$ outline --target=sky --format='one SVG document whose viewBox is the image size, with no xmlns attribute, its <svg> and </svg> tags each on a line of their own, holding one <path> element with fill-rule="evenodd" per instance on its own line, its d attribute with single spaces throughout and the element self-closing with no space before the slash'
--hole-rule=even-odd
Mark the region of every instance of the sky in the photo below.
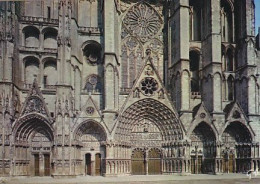
<svg viewBox="0 0 260 184">
<path fill-rule="evenodd" d="M 255 14 L 256 26 L 255 24 L 256 30 L 256 35 L 258 32 L 258 27 L 260 27 L 260 0 L 255 0 Z"/>
</svg>

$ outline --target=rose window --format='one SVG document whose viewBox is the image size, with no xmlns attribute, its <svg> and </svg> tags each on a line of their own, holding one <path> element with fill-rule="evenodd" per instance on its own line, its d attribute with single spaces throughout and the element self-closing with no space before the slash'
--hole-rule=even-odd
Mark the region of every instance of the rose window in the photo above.
<svg viewBox="0 0 260 184">
<path fill-rule="evenodd" d="M 88 115 L 92 115 L 94 113 L 95 109 L 94 108 L 90 106 L 91 107 L 87 107 L 86 110 L 86 112 Z"/>
<path fill-rule="evenodd" d="M 148 77 L 144 79 L 143 79 L 140 84 L 141 91 L 142 91 L 144 95 L 150 96 L 154 94 L 155 90 L 156 92 L 158 88 L 158 84 L 157 82 L 154 78 Z"/>
<path fill-rule="evenodd" d="M 146 42 L 147 41 L 151 38 L 158 33 L 162 25 L 162 20 L 159 14 L 153 8 L 149 6 L 145 3 L 139 3 L 137 4 L 131 8 L 130 8 L 123 21 L 123 23 L 126 28 L 132 35 L 137 36 L 139 37 L 142 42 Z"/>
</svg>

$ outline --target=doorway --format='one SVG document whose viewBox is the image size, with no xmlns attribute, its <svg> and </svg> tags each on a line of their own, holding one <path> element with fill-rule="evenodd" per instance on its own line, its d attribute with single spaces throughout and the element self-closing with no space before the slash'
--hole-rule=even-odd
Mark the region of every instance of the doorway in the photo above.
<svg viewBox="0 0 260 184">
<path fill-rule="evenodd" d="M 34 154 L 34 164 L 35 172 L 35 176 L 39 176 L 39 154 Z"/>
<path fill-rule="evenodd" d="M 50 155 L 48 154 L 44 154 L 44 176 L 50 176 Z"/>
<path fill-rule="evenodd" d="M 234 155 L 232 154 L 228 154 L 230 155 L 223 155 L 223 169 L 224 173 L 233 173 L 234 171 Z"/>
<path fill-rule="evenodd" d="M 145 173 L 145 155 L 143 151 L 139 150 L 134 150 L 132 156 L 132 174 L 135 175 L 144 175 Z"/>
<path fill-rule="evenodd" d="M 91 154 L 89 153 L 88 152 L 85 156 L 85 175 L 91 175 Z"/>
<path fill-rule="evenodd" d="M 202 156 L 197 156 L 197 158 L 196 160 L 196 156 L 191 156 L 191 173 L 194 174 L 201 174 L 202 172 Z"/>
<path fill-rule="evenodd" d="M 148 173 L 152 175 L 161 174 L 161 155 L 159 151 L 160 150 L 155 149 L 151 149 L 149 152 L 148 157 L 149 157 L 148 166 Z"/>
<path fill-rule="evenodd" d="M 102 154 L 98 153 L 95 155 L 95 174 L 96 176 L 100 176 L 101 174 L 101 155 Z"/>
</svg>

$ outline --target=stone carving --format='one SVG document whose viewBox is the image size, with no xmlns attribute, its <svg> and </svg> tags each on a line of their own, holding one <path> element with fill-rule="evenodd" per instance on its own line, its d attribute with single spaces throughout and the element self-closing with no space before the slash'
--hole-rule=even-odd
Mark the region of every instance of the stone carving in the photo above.
<svg viewBox="0 0 260 184">
<path fill-rule="evenodd" d="M 26 106 L 23 112 L 23 114 L 26 114 L 34 112 L 40 113 L 44 115 L 46 115 L 47 114 L 44 108 L 43 103 L 41 99 L 37 97 L 32 97 L 29 99 L 28 100 L 26 104 Z"/>
<path fill-rule="evenodd" d="M 87 122 L 80 126 L 78 130 L 76 135 L 76 139 L 80 141 L 83 145 L 84 146 L 93 148 L 97 148 L 102 144 L 100 143 L 106 139 L 106 138 L 103 131 L 100 126 L 95 123 L 91 122 Z"/>
<path fill-rule="evenodd" d="M 140 92 L 139 88 L 136 88 L 133 93 L 133 98 L 140 98 Z"/>
<path fill-rule="evenodd" d="M 132 144 L 135 146 L 148 147 L 156 147 L 161 145 L 161 141 L 162 139 L 161 134 L 158 128 L 155 124 L 148 120 L 144 120 L 140 122 L 133 127 L 130 139 Z"/>
<path fill-rule="evenodd" d="M 95 110 L 93 107 L 90 106 L 86 108 L 86 113 L 89 115 L 93 115 L 93 114 Z"/>
<path fill-rule="evenodd" d="M 146 68 L 145 74 L 149 76 L 153 76 L 154 74 L 154 72 L 151 66 L 149 64 Z"/>
<path fill-rule="evenodd" d="M 93 74 L 89 76 L 88 77 L 86 83 L 85 90 L 87 90 L 89 92 L 97 91 L 101 91 L 101 83 L 98 76 L 94 74 Z"/>
<path fill-rule="evenodd" d="M 235 119 L 237 119 L 241 118 L 241 115 L 240 114 L 237 110 L 235 111 L 234 112 L 232 117 Z"/>
<path fill-rule="evenodd" d="M 127 13 L 123 21 L 123 23 L 127 30 L 133 35 L 139 37 L 139 38 L 141 42 L 145 42 L 154 36 L 158 33 L 162 25 L 162 20 L 160 16 L 156 10 L 155 10 L 150 6 L 143 2 L 141 2 L 130 8 Z"/>
<path fill-rule="evenodd" d="M 158 99 L 164 99 L 165 98 L 164 95 L 164 90 L 162 88 L 160 91 L 159 89 L 158 95 Z"/>
<path fill-rule="evenodd" d="M 148 77 L 147 77 L 140 82 L 140 87 L 143 94 L 147 96 L 151 96 L 154 95 L 154 92 L 157 91 L 158 87 L 158 83 L 157 82 L 154 78 Z"/>
<path fill-rule="evenodd" d="M 204 119 L 206 116 L 206 114 L 205 113 L 201 113 L 200 116 L 200 118 Z"/>
</svg>

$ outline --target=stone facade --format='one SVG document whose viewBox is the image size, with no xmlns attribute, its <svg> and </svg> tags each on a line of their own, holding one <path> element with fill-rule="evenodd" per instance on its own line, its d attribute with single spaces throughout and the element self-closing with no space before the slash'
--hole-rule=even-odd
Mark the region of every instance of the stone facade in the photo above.
<svg viewBox="0 0 260 184">
<path fill-rule="evenodd" d="M 260 166 L 260 104 L 259 75 L 260 65 L 259 36 L 255 38 L 254 15 L 254 0 L 248 0 L 110 0 L 41 0 L 37 1 L 0 2 L 0 128 L 0 176 L 51 176 L 58 177 L 85 175 L 97 175 L 110 176 L 140 174 L 185 174 L 242 172 L 252 169 L 257 170 Z"/>
</svg>

